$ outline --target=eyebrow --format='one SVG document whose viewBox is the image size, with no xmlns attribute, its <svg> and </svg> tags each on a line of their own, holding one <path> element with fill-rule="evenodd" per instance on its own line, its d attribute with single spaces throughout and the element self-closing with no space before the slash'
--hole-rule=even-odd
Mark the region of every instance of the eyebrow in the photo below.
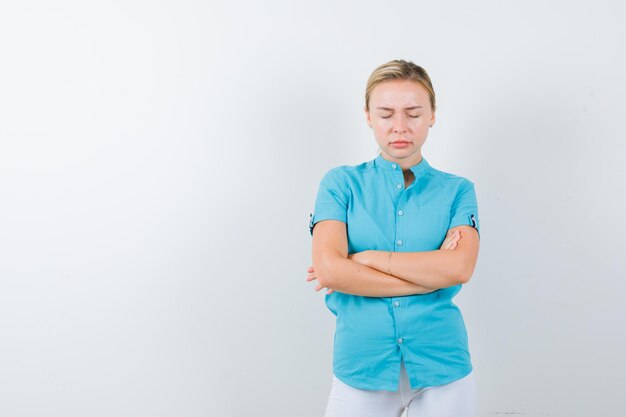
<svg viewBox="0 0 626 417">
<path fill-rule="evenodd" d="M 423 106 L 411 106 L 413 107 L 408 107 L 404 109 L 406 110 L 413 110 L 423 108 Z M 386 107 L 376 107 L 376 109 L 388 111 L 394 111 L 394 109 Z"/>
</svg>

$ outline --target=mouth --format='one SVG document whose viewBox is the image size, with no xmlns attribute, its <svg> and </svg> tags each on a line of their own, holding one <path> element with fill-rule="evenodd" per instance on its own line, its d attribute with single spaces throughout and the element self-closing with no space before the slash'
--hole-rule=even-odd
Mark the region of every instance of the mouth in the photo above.
<svg viewBox="0 0 626 417">
<path fill-rule="evenodd" d="M 405 147 L 409 145 L 411 143 L 407 141 L 394 141 L 396 142 L 391 142 L 391 145 L 397 147 Z"/>
</svg>

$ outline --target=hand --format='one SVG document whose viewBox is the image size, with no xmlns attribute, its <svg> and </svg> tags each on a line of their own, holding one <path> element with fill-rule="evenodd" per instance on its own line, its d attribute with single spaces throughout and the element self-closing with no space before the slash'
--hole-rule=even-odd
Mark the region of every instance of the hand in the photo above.
<svg viewBox="0 0 626 417">
<path fill-rule="evenodd" d="M 456 248 L 457 244 L 461 237 L 460 230 L 459 231 L 458 229 L 453 232 L 448 232 L 440 248 L 442 250 L 452 250 Z"/>
<path fill-rule="evenodd" d="M 315 272 L 312 266 L 311 266 L 306 270 L 309 274 L 306 279 L 307 282 L 313 281 L 313 280 L 317 279 Z M 323 287 L 318 283 L 315 288 L 315 291 L 318 291 L 325 287 Z M 329 288 L 328 288 L 326 292 L 326 294 L 331 294 L 335 291 Z"/>
</svg>

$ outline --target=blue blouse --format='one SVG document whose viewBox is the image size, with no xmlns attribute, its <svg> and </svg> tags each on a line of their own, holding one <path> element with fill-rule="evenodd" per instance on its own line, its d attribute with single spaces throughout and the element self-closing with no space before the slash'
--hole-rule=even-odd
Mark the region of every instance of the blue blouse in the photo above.
<svg viewBox="0 0 626 417">
<path fill-rule="evenodd" d="M 472 369 L 466 330 L 461 312 L 451 299 L 462 289 L 460 284 L 427 294 L 392 297 L 366 297 L 335 292 L 326 296 L 326 306 L 337 317 L 334 344 L 333 373 L 344 383 L 359 389 L 397 391 L 400 374 L 401 359 L 404 361 L 412 389 L 446 384 L 466 376 Z M 329 218 L 347 223 L 348 253 L 370 250 L 409 252 L 438 250 L 449 228 L 461 225 L 469 225 L 479 230 L 479 221 L 474 184 L 465 178 L 437 170 L 429 165 L 425 158 L 418 164 L 410 167 L 416 178 L 406 189 L 401 166 L 378 155 L 375 159 L 355 166 L 339 166 L 328 171 L 321 181 L 309 227 L 312 235 L 315 223 Z"/>
</svg>

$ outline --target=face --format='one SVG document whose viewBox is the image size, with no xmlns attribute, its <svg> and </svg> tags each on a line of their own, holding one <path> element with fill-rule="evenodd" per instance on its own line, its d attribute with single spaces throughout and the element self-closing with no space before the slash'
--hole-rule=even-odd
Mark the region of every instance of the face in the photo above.
<svg viewBox="0 0 626 417">
<path fill-rule="evenodd" d="M 386 159 L 400 164 L 404 169 L 421 162 L 421 148 L 428 136 L 429 128 L 435 121 L 435 114 L 431 107 L 428 91 L 420 84 L 410 80 L 392 80 L 381 83 L 374 87 L 370 95 L 369 108 L 366 112 L 367 122 L 373 130 L 376 140 L 382 151 L 382 156 Z"/>
</svg>

